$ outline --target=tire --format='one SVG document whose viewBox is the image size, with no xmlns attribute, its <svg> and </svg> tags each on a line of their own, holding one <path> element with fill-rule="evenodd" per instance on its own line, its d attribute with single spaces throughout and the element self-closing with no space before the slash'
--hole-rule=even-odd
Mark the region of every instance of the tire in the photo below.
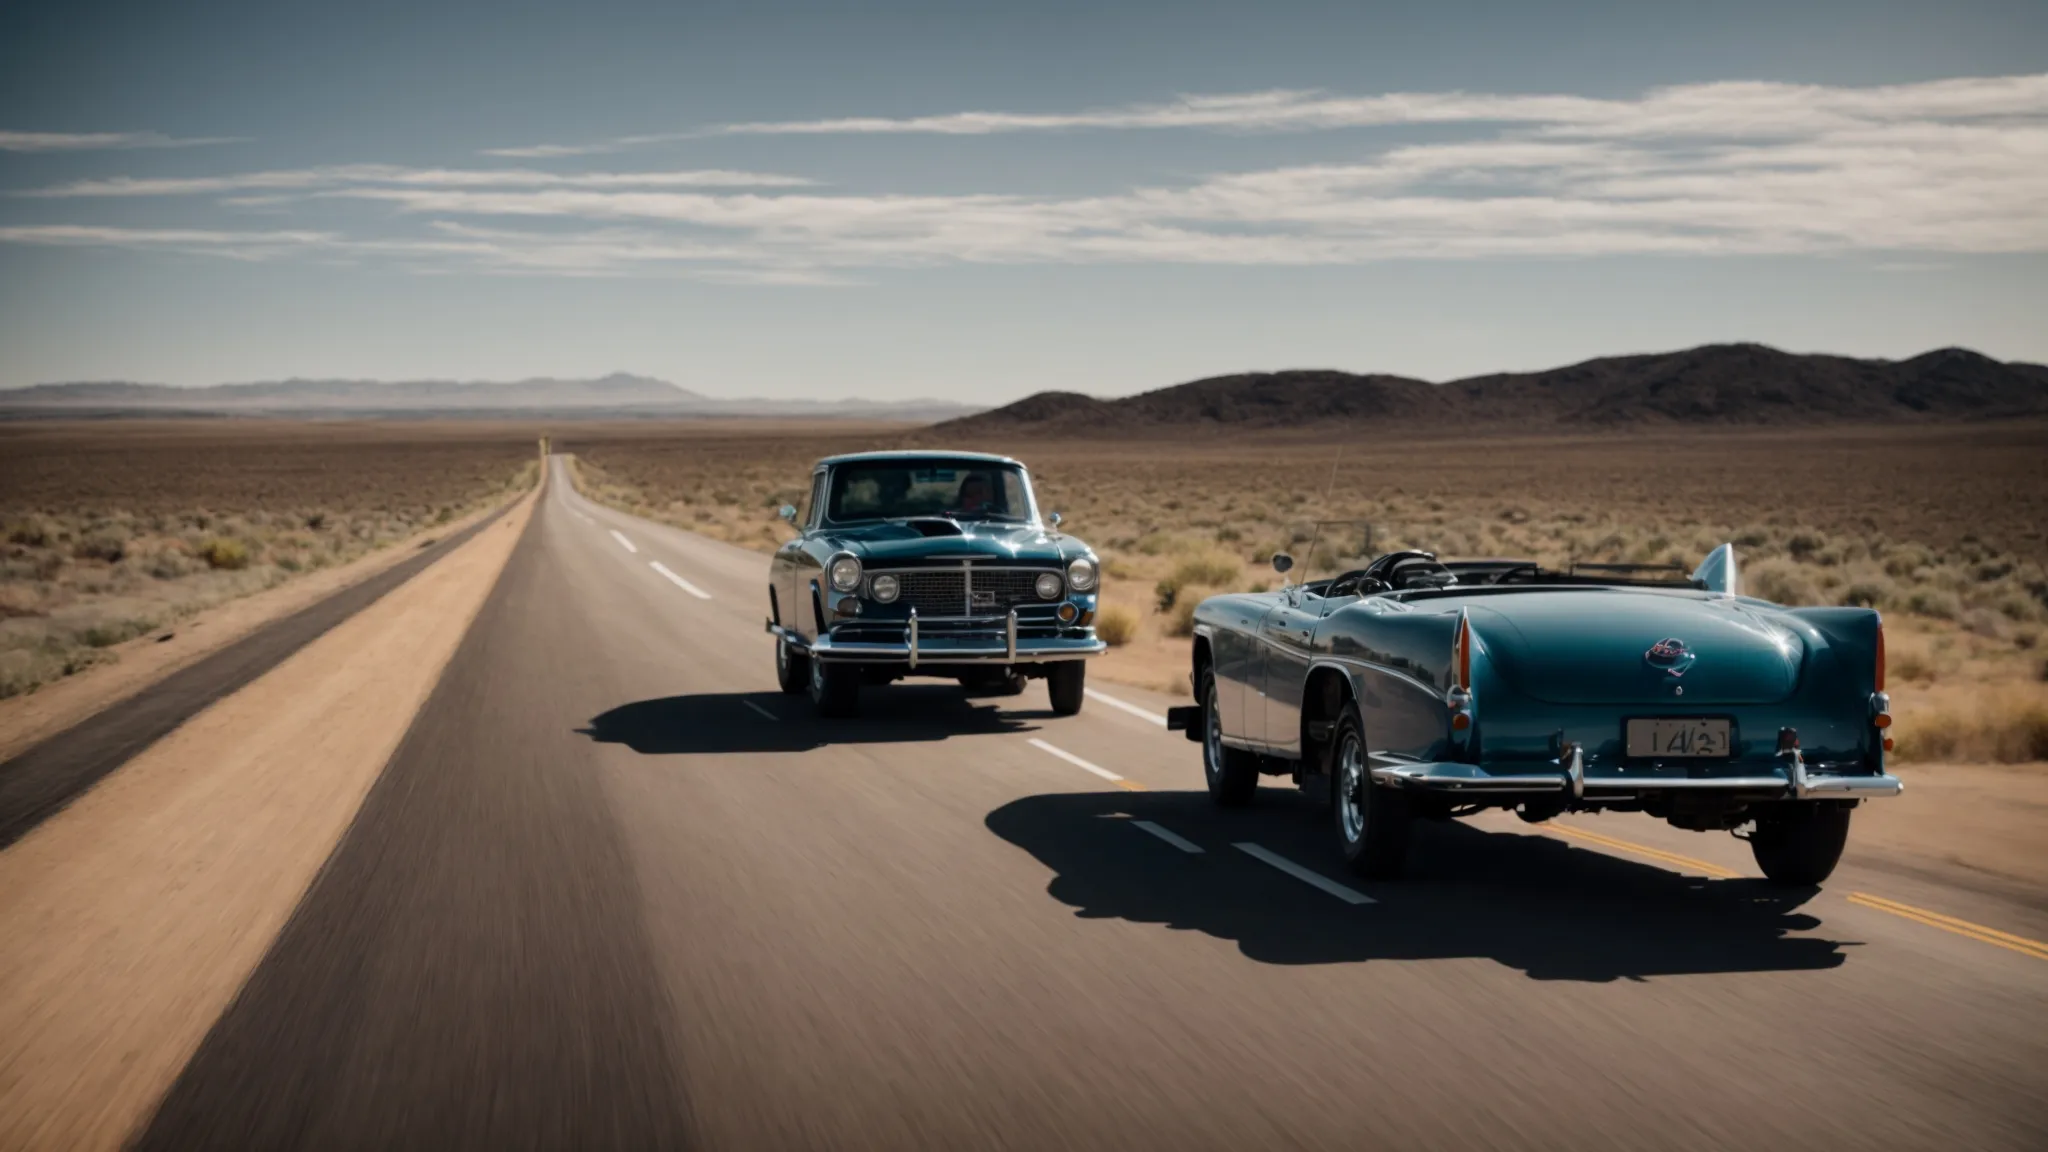
<svg viewBox="0 0 2048 1152">
<path fill-rule="evenodd" d="M 1051 707 L 1055 714 L 1061 716 L 1074 716 L 1083 709 L 1086 665 L 1082 660 L 1066 660 L 1050 664 L 1046 677 Z"/>
<path fill-rule="evenodd" d="M 826 718 L 850 718 L 859 714 L 860 672 L 854 665 L 809 659 L 809 694 L 815 710 L 819 716 Z"/>
<path fill-rule="evenodd" d="M 808 654 L 793 652 L 785 638 L 778 636 L 776 640 L 776 651 L 775 656 L 778 685 L 782 693 L 789 695 L 801 694 L 807 691 L 809 680 L 809 670 L 810 660 Z"/>
<path fill-rule="evenodd" d="M 1222 807 L 1244 807 L 1252 803 L 1256 793 L 1259 777 L 1257 756 L 1252 753 L 1223 745 L 1217 694 L 1213 676 L 1205 674 L 1203 678 L 1203 760 L 1208 791 L 1214 803 Z"/>
<path fill-rule="evenodd" d="M 1755 862 L 1773 884 L 1790 887 L 1814 887 L 1825 881 L 1835 869 L 1844 850 L 1852 813 L 1848 806 L 1833 801 L 1798 801 L 1770 806 L 1759 815 L 1750 842 Z"/>
<path fill-rule="evenodd" d="M 1401 792 L 1371 783 L 1367 747 L 1355 707 L 1347 707 L 1334 736 L 1332 759 L 1332 805 L 1340 847 L 1347 867 L 1354 875 L 1375 879 L 1392 879 L 1400 876 L 1406 862 L 1413 823 L 1408 797 Z"/>
</svg>

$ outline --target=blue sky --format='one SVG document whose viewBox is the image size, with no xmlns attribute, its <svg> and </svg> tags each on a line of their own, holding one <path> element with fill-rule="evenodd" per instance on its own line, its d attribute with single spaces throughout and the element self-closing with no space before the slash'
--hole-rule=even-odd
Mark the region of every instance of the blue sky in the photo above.
<svg viewBox="0 0 2048 1152">
<path fill-rule="evenodd" d="M 1730 339 L 1877 357 L 1960 343 L 2003 358 L 2048 357 L 2048 4 L 1886 4 L 1173 4 L 625 5 L 415 4 L 12 4 L 0 9 L 0 387 L 79 378 L 188 384 L 298 376 L 507 378 L 635 370 L 721 396 L 946 396 L 995 403 L 1049 387 L 1118 395 L 1218 372 L 1303 366 L 1398 372 L 1436 379 Z"/>
</svg>

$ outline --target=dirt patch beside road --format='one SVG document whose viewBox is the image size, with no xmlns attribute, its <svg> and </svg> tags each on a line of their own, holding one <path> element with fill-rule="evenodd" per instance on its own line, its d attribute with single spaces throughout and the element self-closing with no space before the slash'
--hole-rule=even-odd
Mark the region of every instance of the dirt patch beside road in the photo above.
<svg viewBox="0 0 2048 1152">
<path fill-rule="evenodd" d="M 130 1136 L 272 943 L 431 691 L 524 531 L 537 497 L 530 495 L 504 519 L 237 693 L 202 712 L 0 855 L 0 1148 L 116 1148 Z"/>
</svg>

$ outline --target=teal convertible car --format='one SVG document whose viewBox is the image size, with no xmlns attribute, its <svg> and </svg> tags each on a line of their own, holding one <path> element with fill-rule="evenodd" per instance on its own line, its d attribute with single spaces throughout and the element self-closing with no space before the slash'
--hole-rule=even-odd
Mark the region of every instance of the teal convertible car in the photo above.
<svg viewBox="0 0 2048 1152">
<path fill-rule="evenodd" d="M 916 675 L 957 679 L 967 688 L 995 695 L 1019 694 L 1032 677 L 1046 680 L 1053 712 L 1074 715 L 1084 704 L 1085 660 L 1107 650 L 1095 634 L 1098 558 L 1084 543 L 1060 532 L 1057 512 L 1041 519 L 1026 469 L 1014 459 L 973 453 L 896 451 L 834 456 L 816 464 L 806 509 L 781 509 L 801 533 L 778 550 L 771 565 L 767 630 L 776 637 L 776 668 L 781 689 L 792 694 L 808 692 L 821 715 L 841 717 L 857 714 L 860 688 Z"/>
<path fill-rule="evenodd" d="M 1688 830 L 1729 830 L 1747 839 L 1766 878 L 1805 887 L 1827 879 L 1843 851 L 1852 811 L 1862 800 L 1899 795 L 1901 783 L 1884 769 L 1891 720 L 1879 613 L 1864 608 L 1788 608 L 1740 594 L 1735 551 L 1723 544 L 1692 574 L 1618 566 L 1558 572 L 1524 560 L 1440 562 L 1432 552 L 1398 551 L 1331 579 L 1291 584 L 1276 592 L 1212 596 L 1195 611 L 1192 679 L 1198 704 L 1169 710 L 1168 723 L 1201 743 L 1209 791 L 1219 805 L 1248 804 L 1262 774 L 1289 775 L 1304 789 L 1329 799 L 1345 860 L 1360 875 L 1388 878 L 1401 872 L 1413 821 L 1508 807 L 1534 823 L 1573 810 L 1641 811 Z M 1273 564 L 1284 576 L 1294 565 L 1284 553 Z"/>
</svg>

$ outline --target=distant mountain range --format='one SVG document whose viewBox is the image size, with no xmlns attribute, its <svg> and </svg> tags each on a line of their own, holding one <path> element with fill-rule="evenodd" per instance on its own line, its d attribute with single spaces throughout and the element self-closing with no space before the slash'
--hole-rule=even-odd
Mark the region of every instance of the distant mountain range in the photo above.
<svg viewBox="0 0 2048 1152">
<path fill-rule="evenodd" d="M 1150 429 L 1179 433 L 1214 429 L 1280 429 L 1351 425 L 1394 428 L 1593 428 L 1642 425 L 1839 424 L 2048 416 L 2048 366 L 2001 362 L 1965 349 L 1947 347 L 1900 362 L 1790 353 L 1756 344 L 1724 344 L 1668 353 L 1602 358 L 1543 372 L 1494 374 L 1440 383 L 1393 375 L 1360 375 L 1334 370 L 1300 370 L 1218 376 L 1111 400 L 1067 392 L 1042 392 L 1003 407 L 946 421 L 933 431 L 951 434 L 1040 434 L 1066 436 L 1122 436 Z"/>
<path fill-rule="evenodd" d="M 443 416 L 566 416 L 599 417 L 771 416 L 798 418 L 858 418 L 930 421 L 977 412 L 974 406 L 934 400 L 886 401 L 729 400 L 712 398 L 658 379 L 617 372 L 597 379 L 532 378 L 513 382 L 321 380 L 298 379 L 189 388 L 126 382 L 54 383 L 0 391 L 0 416 L 209 414 L 340 417 Z"/>
<path fill-rule="evenodd" d="M 950 401 L 715 399 L 654 378 L 617 373 L 595 379 L 534 378 L 512 382 L 292 380 L 188 388 L 121 382 L 61 383 L 0 391 L 0 417 L 201 415 L 205 414 L 304 417 L 479 417 L 630 418 L 728 417 L 859 418 L 936 423 L 932 432 L 945 435 L 1013 434 L 1115 437 L 1135 434 L 1347 426 L 1399 429 L 1582 429 L 1652 425 L 1834 424 L 2048 417 L 2048 366 L 1995 360 L 1965 349 L 1947 347 L 1899 362 L 1789 353 L 1757 344 L 1723 344 L 1667 353 L 1603 358 L 1545 371 L 1486 375 L 1439 383 L 1401 376 L 1312 369 L 1217 376 L 1115 399 L 1048 390 L 991 411 Z"/>
</svg>

